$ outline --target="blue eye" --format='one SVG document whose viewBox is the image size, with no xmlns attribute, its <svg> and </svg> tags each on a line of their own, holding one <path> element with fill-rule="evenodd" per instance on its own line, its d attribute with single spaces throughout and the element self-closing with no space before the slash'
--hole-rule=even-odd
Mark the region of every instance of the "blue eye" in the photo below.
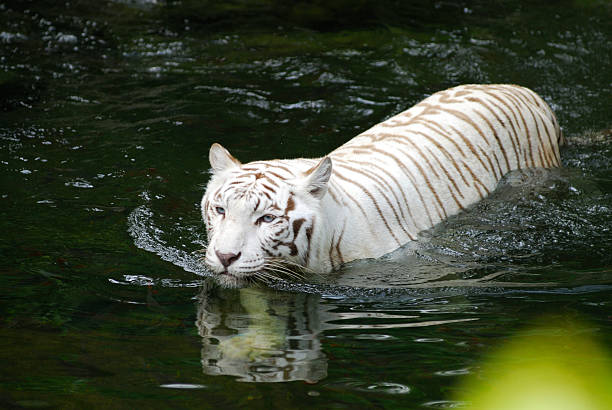
<svg viewBox="0 0 612 410">
<path fill-rule="evenodd" d="M 260 221 L 262 222 L 269 223 L 275 220 L 276 218 L 275 216 L 270 214 L 266 214 L 259 218 Z"/>
<path fill-rule="evenodd" d="M 220 215 L 225 215 L 225 209 L 222 207 L 215 207 L 215 211 Z"/>
</svg>

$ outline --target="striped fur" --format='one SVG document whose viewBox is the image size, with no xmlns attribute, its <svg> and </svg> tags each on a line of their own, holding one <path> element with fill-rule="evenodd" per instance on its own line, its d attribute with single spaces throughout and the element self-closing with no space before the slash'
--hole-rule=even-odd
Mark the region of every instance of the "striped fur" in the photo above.
<svg viewBox="0 0 612 410">
<path fill-rule="evenodd" d="M 218 144 L 211 146 L 210 161 L 214 172 L 202 201 L 202 212 L 208 231 L 209 242 L 205 262 L 224 284 L 235 284 L 248 277 L 264 279 L 275 272 L 288 272 L 295 265 L 319 272 L 328 272 L 351 260 L 379 257 L 417 238 L 418 232 L 425 230 L 487 196 L 507 172 L 518 169 L 560 166 L 559 146 L 563 139 L 557 120 L 548 105 L 533 91 L 514 85 L 464 85 L 436 93 L 410 109 L 374 126 L 341 146 L 322 159 L 302 159 L 258 161 L 243 165 Z"/>
</svg>

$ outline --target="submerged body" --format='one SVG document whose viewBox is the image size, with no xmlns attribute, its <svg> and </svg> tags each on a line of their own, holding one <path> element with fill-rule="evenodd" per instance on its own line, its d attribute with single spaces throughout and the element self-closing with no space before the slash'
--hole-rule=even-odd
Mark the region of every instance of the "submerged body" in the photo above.
<svg viewBox="0 0 612 410">
<path fill-rule="evenodd" d="M 507 172 L 517 169 L 560 166 L 559 146 L 562 141 L 562 134 L 553 112 L 539 96 L 526 88 L 512 85 L 465 85 L 436 93 L 408 110 L 374 126 L 341 146 L 322 159 L 302 159 L 257 161 L 243 165 L 218 144 L 211 146 L 210 158 L 213 174 L 202 201 L 202 210 L 210 241 L 204 261 L 223 283 L 230 285 L 250 277 L 266 278 L 271 272 L 286 272 L 294 265 L 318 272 L 328 272 L 349 261 L 382 256 L 417 238 L 418 232 L 425 230 L 487 196 Z"/>
</svg>

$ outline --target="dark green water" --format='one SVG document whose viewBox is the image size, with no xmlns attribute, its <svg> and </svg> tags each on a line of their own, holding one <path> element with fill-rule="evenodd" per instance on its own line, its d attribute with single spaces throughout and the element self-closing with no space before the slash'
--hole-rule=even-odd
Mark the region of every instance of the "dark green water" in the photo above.
<svg viewBox="0 0 612 410">
<path fill-rule="evenodd" d="M 1 249 L 0 275 L 0 407 L 210 408 L 246 406 L 272 408 L 329 407 L 441 408 L 461 405 L 454 397 L 463 376 L 479 374 L 485 356 L 518 332 L 548 318 L 549 326 L 538 331 L 551 335 L 569 332 L 563 324 L 582 322 L 579 332 L 612 347 L 612 24 L 610 3 L 562 1 L 544 7 L 537 2 L 423 2 L 394 9 L 384 2 L 364 2 L 347 16 L 333 5 L 293 10 L 273 1 L 231 9 L 187 0 L 180 6 L 149 6 L 151 2 L 13 1 L 0 6 L 0 174 Z M 208 177 L 208 147 L 220 142 L 241 160 L 322 155 L 368 127 L 408 107 L 437 90 L 469 82 L 510 82 L 525 85 L 540 93 L 555 110 L 570 144 L 562 150 L 564 169 L 510 175 L 490 198 L 424 234 L 420 241 L 379 260 L 354 263 L 337 274 L 303 283 L 278 282 L 269 289 L 223 290 L 212 287 L 196 253 L 206 241 L 198 204 Z"/>
</svg>

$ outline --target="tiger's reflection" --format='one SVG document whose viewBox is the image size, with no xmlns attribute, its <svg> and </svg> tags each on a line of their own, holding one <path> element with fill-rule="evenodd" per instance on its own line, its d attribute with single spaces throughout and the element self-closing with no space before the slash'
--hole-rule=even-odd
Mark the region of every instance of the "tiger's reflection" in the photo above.
<svg viewBox="0 0 612 410">
<path fill-rule="evenodd" d="M 196 324 L 203 341 L 202 354 L 202 364 L 204 373 L 212 375 L 230 375 L 239 377 L 239 381 L 260 382 L 280 382 L 300 380 L 315 382 L 327 377 L 327 359 L 322 351 L 319 336 L 322 330 L 319 315 L 319 295 L 298 294 L 255 288 L 229 289 L 219 287 L 211 281 L 206 281 L 199 295 L 198 312 Z"/>
</svg>

